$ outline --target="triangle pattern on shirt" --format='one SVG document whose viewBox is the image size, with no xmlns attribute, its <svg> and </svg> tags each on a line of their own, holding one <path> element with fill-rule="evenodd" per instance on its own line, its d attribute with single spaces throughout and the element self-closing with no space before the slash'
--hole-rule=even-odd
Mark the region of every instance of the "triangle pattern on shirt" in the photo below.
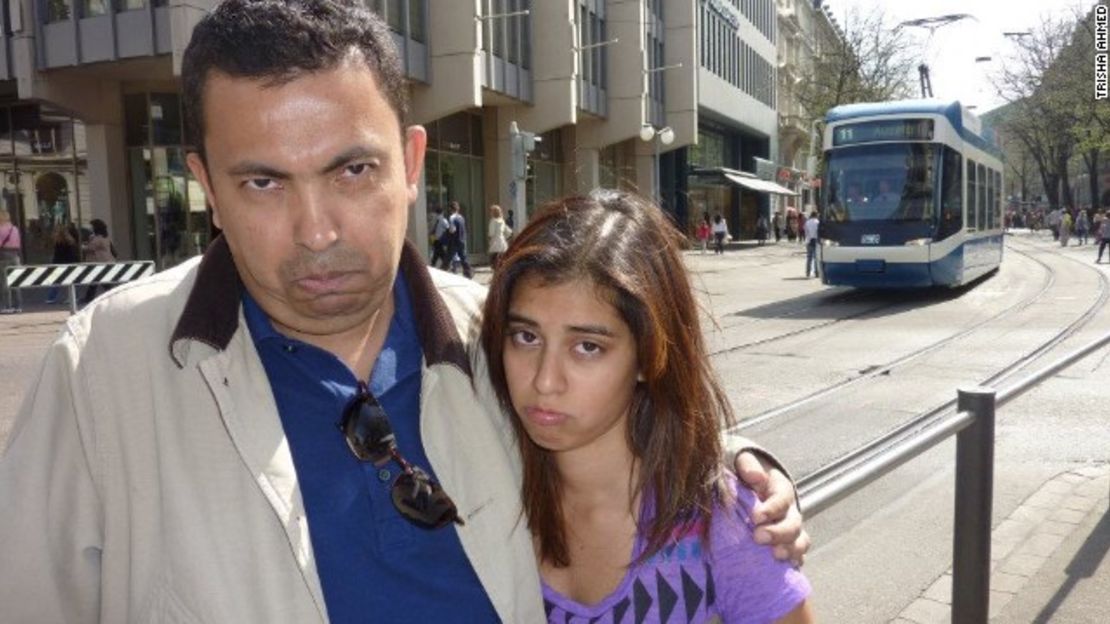
<svg viewBox="0 0 1110 624">
<path fill-rule="evenodd" d="M 691 622 L 699 607 L 702 599 L 705 594 L 702 589 L 687 572 L 684 566 L 681 570 L 682 588 L 686 611 L 687 623 Z"/>
<path fill-rule="evenodd" d="M 613 624 L 621 624 L 624 616 L 631 604 L 629 598 L 626 597 L 615 605 L 613 613 L 614 613 Z"/>
<path fill-rule="evenodd" d="M 660 621 L 665 623 L 668 619 L 676 606 L 678 595 L 666 581 L 659 570 L 656 570 L 657 594 L 659 603 L 660 617 Z"/>
<path fill-rule="evenodd" d="M 646 616 L 653 602 L 652 598 L 642 583 L 638 578 L 634 584 L 633 593 L 635 612 L 635 624 L 643 624 Z"/>
</svg>

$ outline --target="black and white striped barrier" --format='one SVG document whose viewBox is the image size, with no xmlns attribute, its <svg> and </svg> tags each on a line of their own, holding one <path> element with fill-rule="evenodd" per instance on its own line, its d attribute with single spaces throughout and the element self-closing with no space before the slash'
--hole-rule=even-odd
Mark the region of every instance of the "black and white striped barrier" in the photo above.
<svg viewBox="0 0 1110 624">
<path fill-rule="evenodd" d="M 11 289 L 55 287 L 68 287 L 71 310 L 76 313 L 77 306 L 76 287 L 98 284 L 117 284 L 131 281 L 155 273 L 154 261 L 131 261 L 127 262 L 30 265 L 6 268 L 7 282 Z"/>
</svg>

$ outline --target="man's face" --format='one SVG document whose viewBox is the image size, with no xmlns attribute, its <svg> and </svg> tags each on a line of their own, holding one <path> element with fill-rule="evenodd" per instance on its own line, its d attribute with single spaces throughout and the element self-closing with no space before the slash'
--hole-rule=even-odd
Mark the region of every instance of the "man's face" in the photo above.
<svg viewBox="0 0 1110 624">
<path fill-rule="evenodd" d="M 197 154 L 189 154 L 188 166 L 207 191 L 216 225 L 223 230 L 244 285 L 280 329 L 307 337 L 335 335 L 362 325 L 387 301 L 395 277 L 406 228 L 408 206 L 414 201 L 426 143 L 424 129 L 414 126 L 402 132 L 396 115 L 381 93 L 369 68 L 356 56 L 329 70 L 306 74 L 277 87 L 212 71 L 207 78 L 204 98 L 206 165 Z"/>
</svg>

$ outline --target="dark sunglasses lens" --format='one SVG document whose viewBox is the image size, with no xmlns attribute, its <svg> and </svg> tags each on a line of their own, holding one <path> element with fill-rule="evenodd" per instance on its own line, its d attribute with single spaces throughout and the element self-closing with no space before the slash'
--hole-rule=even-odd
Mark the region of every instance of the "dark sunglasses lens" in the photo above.
<svg viewBox="0 0 1110 624">
<path fill-rule="evenodd" d="M 391 446 L 394 442 L 393 432 L 384 411 L 376 401 L 363 397 L 355 400 L 347 409 L 342 426 L 347 442 L 353 453 L 361 460 L 379 464 L 389 459 Z"/>
<path fill-rule="evenodd" d="M 463 523 L 457 512 L 455 505 L 439 484 L 434 482 L 427 474 L 418 468 L 414 468 L 412 473 L 404 473 L 398 477 L 392 489 L 392 498 L 396 507 L 405 517 L 426 528 L 440 528 L 452 522 Z"/>
</svg>

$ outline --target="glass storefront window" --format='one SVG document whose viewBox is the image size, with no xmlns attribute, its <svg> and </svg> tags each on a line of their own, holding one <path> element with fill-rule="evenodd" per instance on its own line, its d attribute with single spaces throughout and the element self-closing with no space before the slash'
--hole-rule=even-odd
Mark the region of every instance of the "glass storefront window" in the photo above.
<svg viewBox="0 0 1110 624">
<path fill-rule="evenodd" d="M 485 234 L 488 221 L 484 200 L 483 161 L 481 157 L 482 131 L 481 116 L 465 113 L 460 113 L 428 124 L 429 148 L 425 160 L 425 189 L 429 219 L 437 205 L 443 207 L 446 213 L 450 201 L 457 201 L 468 226 L 467 245 L 469 254 L 484 253 L 487 243 Z"/>
<path fill-rule="evenodd" d="M 153 145 L 179 145 L 183 142 L 182 129 L 181 102 L 179 94 L 150 93 L 150 122 L 152 129 Z"/>
<path fill-rule="evenodd" d="M 183 144 L 180 95 L 172 93 L 141 93 L 125 95 L 126 136 L 131 185 L 131 202 L 135 255 L 139 259 L 154 259 L 159 269 L 168 268 L 203 252 L 210 241 L 211 224 L 203 187 L 192 177 L 185 164 L 186 148 Z"/>
<path fill-rule="evenodd" d="M 125 141 L 127 146 L 137 146 L 146 145 L 149 141 L 149 119 L 147 113 L 147 94 L 128 94 L 124 96 L 125 134 Z"/>
<path fill-rule="evenodd" d="M 124 12 L 122 11 L 139 10 L 146 8 L 146 0 L 116 0 L 117 11 Z"/>
</svg>

